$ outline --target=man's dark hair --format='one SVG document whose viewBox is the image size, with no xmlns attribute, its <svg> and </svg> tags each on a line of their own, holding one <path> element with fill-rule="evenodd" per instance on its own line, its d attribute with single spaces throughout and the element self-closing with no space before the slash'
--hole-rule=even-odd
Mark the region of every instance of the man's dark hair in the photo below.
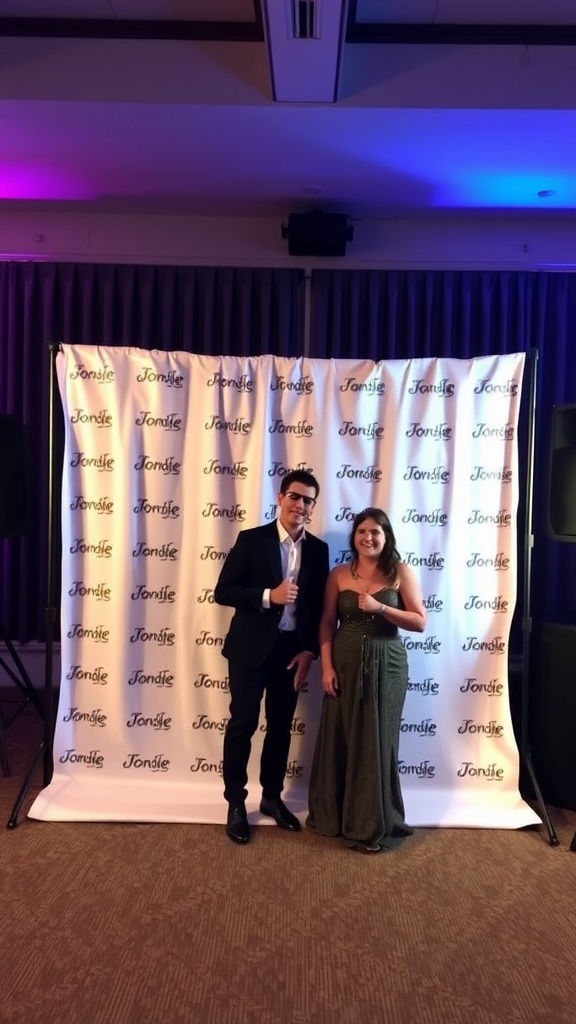
<svg viewBox="0 0 576 1024">
<path fill-rule="evenodd" d="M 315 488 L 315 498 L 319 496 L 320 488 L 318 482 L 313 474 L 306 470 L 292 470 L 283 477 L 280 488 L 280 492 L 284 494 L 289 491 L 294 483 L 299 483 L 307 487 Z"/>
</svg>

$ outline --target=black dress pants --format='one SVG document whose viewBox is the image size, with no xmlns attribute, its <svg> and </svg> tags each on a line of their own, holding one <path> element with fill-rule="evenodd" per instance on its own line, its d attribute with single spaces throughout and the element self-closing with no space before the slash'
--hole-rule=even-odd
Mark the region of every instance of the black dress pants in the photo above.
<svg viewBox="0 0 576 1024">
<path fill-rule="evenodd" d="M 297 652 L 297 637 L 295 632 L 279 632 L 276 642 L 264 663 L 258 669 L 247 669 L 229 661 L 230 700 L 230 717 L 224 737 L 223 770 L 225 799 L 233 806 L 244 802 L 247 796 L 248 765 L 252 738 L 258 726 L 262 698 L 265 693 L 266 734 L 264 738 L 260 767 L 260 780 L 263 798 L 276 800 L 282 792 L 288 759 L 291 736 L 291 727 L 297 703 L 298 694 L 294 689 L 294 669 L 288 670 L 286 666 Z"/>
</svg>

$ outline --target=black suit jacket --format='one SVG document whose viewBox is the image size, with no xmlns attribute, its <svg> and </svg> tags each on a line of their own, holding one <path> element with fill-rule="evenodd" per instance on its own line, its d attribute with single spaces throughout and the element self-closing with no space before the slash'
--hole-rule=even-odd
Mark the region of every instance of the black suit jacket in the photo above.
<svg viewBox="0 0 576 1024">
<path fill-rule="evenodd" d="M 278 605 L 271 605 L 270 609 L 262 609 L 262 593 L 265 588 L 274 588 L 283 581 L 278 525 L 274 522 L 240 532 L 222 567 L 214 592 L 216 604 L 235 607 L 235 611 L 222 650 L 224 657 L 248 669 L 258 668 L 268 656 L 275 641 L 283 609 Z M 325 585 L 329 570 L 329 556 L 328 545 L 307 531 L 302 543 L 296 623 L 300 650 L 308 650 L 318 655 L 318 633 Z"/>
</svg>

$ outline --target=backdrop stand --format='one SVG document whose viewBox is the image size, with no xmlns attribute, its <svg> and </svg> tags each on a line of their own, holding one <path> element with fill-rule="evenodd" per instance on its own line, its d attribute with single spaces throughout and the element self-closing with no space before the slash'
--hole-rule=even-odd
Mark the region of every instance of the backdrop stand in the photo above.
<svg viewBox="0 0 576 1024">
<path fill-rule="evenodd" d="M 537 802 L 540 816 L 546 826 L 550 845 L 559 845 L 558 839 L 552 823 L 537 779 L 532 760 L 528 735 L 529 709 L 529 678 L 530 644 L 532 627 L 531 610 L 531 558 L 534 541 L 532 526 L 533 504 L 534 429 L 535 425 L 536 390 L 536 369 L 538 354 L 536 348 L 529 351 L 527 361 L 529 369 L 527 464 L 527 475 L 524 542 L 524 584 L 522 630 L 523 634 L 522 657 L 521 692 L 520 758 L 527 771 Z"/>
<path fill-rule="evenodd" d="M 56 357 L 61 348 L 60 344 L 55 343 L 48 346 L 49 356 L 48 437 L 48 491 L 47 498 L 48 512 L 47 583 L 45 617 L 46 634 L 45 647 L 44 692 L 44 706 L 43 710 L 44 728 L 43 738 L 30 769 L 24 781 L 7 823 L 7 828 L 12 829 L 16 827 L 20 810 L 41 761 L 43 761 L 43 787 L 47 786 L 51 780 L 53 769 L 53 735 L 54 731 L 53 694 L 53 641 L 57 610 L 54 603 L 55 577 L 54 561 L 55 551 L 55 528 L 54 505 L 55 463 L 54 457 L 55 411 Z"/>
</svg>

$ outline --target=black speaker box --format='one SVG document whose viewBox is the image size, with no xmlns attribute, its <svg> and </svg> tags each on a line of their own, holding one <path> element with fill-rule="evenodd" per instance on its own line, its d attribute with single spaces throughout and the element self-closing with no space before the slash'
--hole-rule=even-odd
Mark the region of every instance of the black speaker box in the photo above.
<svg viewBox="0 0 576 1024">
<path fill-rule="evenodd" d="M 559 807 L 576 810 L 576 626 L 540 623 L 535 625 L 533 633 L 530 670 L 529 739 L 535 773 L 545 800 Z"/>
<path fill-rule="evenodd" d="M 289 214 L 287 238 L 289 255 L 301 256 L 337 257 L 346 255 L 346 242 L 352 239 L 353 229 L 349 226 L 347 216 L 343 214 L 313 213 Z"/>
<path fill-rule="evenodd" d="M 548 532 L 554 539 L 576 543 L 576 405 L 564 405 L 553 408 L 549 468 Z"/>
<path fill-rule="evenodd" d="M 10 415 L 0 414 L 0 539 L 20 536 L 26 531 L 26 451 L 24 426 L 19 420 Z"/>
</svg>

